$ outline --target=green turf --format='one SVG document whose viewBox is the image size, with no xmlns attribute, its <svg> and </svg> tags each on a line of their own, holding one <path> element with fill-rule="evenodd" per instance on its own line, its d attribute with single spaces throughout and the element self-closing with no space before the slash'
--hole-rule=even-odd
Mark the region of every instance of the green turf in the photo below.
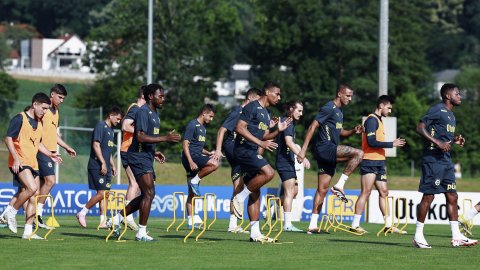
<svg viewBox="0 0 480 270">
<path fill-rule="evenodd" d="M 73 216 L 58 218 L 61 226 L 51 234 L 48 241 L 30 241 L 11 235 L 7 229 L 0 229 L 0 237 L 3 248 L 1 257 L 2 269 L 36 269 L 43 267 L 58 269 L 154 269 L 281 269 L 384 269 L 453 268 L 457 267 L 460 260 L 462 265 L 477 265 L 478 248 L 451 248 L 450 243 L 450 227 L 445 225 L 427 225 L 425 229 L 426 238 L 433 247 L 429 250 L 414 249 L 411 244 L 414 226 L 408 225 L 409 235 L 395 235 L 376 237 L 375 233 L 382 226 L 377 224 L 364 224 L 364 228 L 372 232 L 364 236 L 357 236 L 342 232 L 333 233 L 328 235 L 308 235 L 304 233 L 283 233 L 280 237 L 280 242 L 293 242 L 293 244 L 270 244 L 250 243 L 248 234 L 232 234 L 226 232 L 227 220 L 220 220 L 196 242 L 193 238 L 183 244 L 183 238 L 187 232 L 186 228 L 178 232 L 165 232 L 170 219 L 149 219 L 149 234 L 159 241 L 147 243 L 134 241 L 134 232 L 127 231 L 125 243 L 105 242 L 106 230 L 98 231 L 94 228 L 99 217 L 89 217 L 89 229 L 80 228 Z M 306 229 L 308 223 L 298 223 L 298 227 Z M 20 227 L 18 235 L 24 231 Z"/>
</svg>

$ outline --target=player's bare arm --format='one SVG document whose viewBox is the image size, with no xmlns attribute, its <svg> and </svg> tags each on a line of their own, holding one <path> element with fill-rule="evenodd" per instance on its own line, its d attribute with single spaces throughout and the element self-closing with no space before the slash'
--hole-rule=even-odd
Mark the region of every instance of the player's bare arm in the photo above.
<svg viewBox="0 0 480 270">
<path fill-rule="evenodd" d="M 362 133 L 363 131 L 363 126 L 361 125 L 356 125 L 353 129 L 349 130 L 345 130 L 343 128 L 340 133 L 340 136 L 344 137 L 348 137 L 354 135 L 358 135 Z"/>
<path fill-rule="evenodd" d="M 297 157 L 301 150 L 301 148 L 296 145 L 293 140 L 293 137 L 291 136 L 285 136 L 285 142 L 288 147 Z M 303 163 L 305 168 L 309 169 L 310 167 L 310 163 L 308 159 L 306 158 L 304 158 Z"/>
<path fill-rule="evenodd" d="M 318 121 L 314 120 L 313 120 L 308 129 L 305 138 L 304 143 L 301 150 L 298 154 L 297 157 L 297 161 L 300 163 L 302 163 L 305 158 L 306 152 L 309 144 L 315 132 L 315 131 L 319 126 L 319 125 Z"/>
<path fill-rule="evenodd" d="M 463 147 L 465 143 L 466 140 L 465 139 L 460 133 L 459 135 L 455 135 L 453 141 L 453 142 L 461 147 Z"/>
<path fill-rule="evenodd" d="M 123 132 L 134 133 L 134 124 L 133 126 L 134 120 L 132 119 L 124 119 L 122 122 L 122 130 Z"/>
<path fill-rule="evenodd" d="M 434 138 L 435 137 L 431 136 L 429 132 L 427 131 L 425 123 L 421 122 L 419 122 L 418 126 L 417 124 L 416 132 L 424 138 L 429 141 L 436 145 L 436 146 L 444 152 L 448 152 L 451 150 L 451 146 L 450 142 L 443 142 Z"/>
<path fill-rule="evenodd" d="M 58 153 L 49 151 L 42 142 L 41 144 L 40 142 L 39 147 L 39 151 L 45 155 L 51 158 L 55 163 L 60 164 L 62 161 L 61 155 Z"/>
<path fill-rule="evenodd" d="M 12 170 L 16 175 L 19 171 L 19 169 L 23 167 L 23 166 L 17 152 L 16 152 L 13 141 L 12 137 L 7 136 L 4 141 L 6 145 L 8 150 L 12 156 L 14 161 L 12 166 Z"/>
<path fill-rule="evenodd" d="M 59 134 L 57 134 L 57 143 L 60 147 L 64 148 L 71 157 L 76 157 L 77 154 L 75 150 L 66 143 L 63 140 Z"/>
<path fill-rule="evenodd" d="M 224 127 L 220 127 L 217 133 L 216 145 L 216 149 L 213 155 L 212 154 L 212 158 L 218 161 L 222 156 L 223 158 L 222 149 L 222 145 L 224 138 L 225 134 L 227 131 L 228 130 Z"/>
<path fill-rule="evenodd" d="M 182 146 L 185 156 L 187 159 L 189 163 L 190 168 L 192 171 L 196 171 L 198 169 L 198 165 L 194 162 L 191 156 L 189 149 L 190 141 L 186 140 L 183 140 Z"/>
<path fill-rule="evenodd" d="M 264 141 L 262 141 L 258 139 L 249 132 L 247 128 L 247 122 L 243 121 L 244 120 L 239 120 L 236 127 L 236 132 L 240 135 L 247 140 L 252 142 L 256 144 L 260 147 L 268 150 L 271 151 L 275 150 L 278 146 L 276 143 L 268 140 Z M 265 132 L 268 133 L 268 130 Z"/>
<path fill-rule="evenodd" d="M 96 141 L 93 142 L 93 147 L 96 158 L 98 159 L 101 164 L 101 169 L 100 174 L 102 175 L 106 175 L 107 173 L 107 169 L 106 162 L 103 157 L 101 150 L 100 142 Z"/>
</svg>

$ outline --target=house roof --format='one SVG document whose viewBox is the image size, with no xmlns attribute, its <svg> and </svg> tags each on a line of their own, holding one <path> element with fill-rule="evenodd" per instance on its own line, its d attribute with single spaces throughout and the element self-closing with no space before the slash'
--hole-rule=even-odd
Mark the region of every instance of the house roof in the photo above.
<svg viewBox="0 0 480 270">
<path fill-rule="evenodd" d="M 435 80 L 437 82 L 450 82 L 454 81 L 455 77 L 459 74 L 460 71 L 456 69 L 445 69 L 434 74 Z"/>
<path fill-rule="evenodd" d="M 20 57 L 19 51 L 15 49 L 12 49 L 9 53 L 9 58 L 12 59 L 19 59 Z"/>
<path fill-rule="evenodd" d="M 61 39 L 65 40 L 58 46 L 49 53 L 48 56 L 53 55 L 51 54 L 55 53 L 65 44 L 71 39 L 74 37 L 78 38 L 81 42 L 81 40 L 78 36 L 74 34 L 75 35 L 66 35 L 60 38 Z"/>
</svg>

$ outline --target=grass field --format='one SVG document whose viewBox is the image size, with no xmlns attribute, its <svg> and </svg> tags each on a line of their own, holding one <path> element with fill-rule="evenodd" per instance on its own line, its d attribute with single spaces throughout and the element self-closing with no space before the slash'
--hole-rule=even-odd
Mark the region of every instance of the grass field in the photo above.
<svg viewBox="0 0 480 270">
<path fill-rule="evenodd" d="M 233 234 L 225 232 L 228 221 L 220 220 L 196 242 L 193 238 L 183 244 L 183 237 L 188 233 L 186 229 L 176 232 L 165 232 L 170 220 L 164 219 L 150 219 L 148 228 L 150 235 L 159 241 L 146 243 L 134 241 L 134 232 L 128 230 L 123 244 L 112 241 L 104 242 L 107 230 L 97 231 L 92 226 L 98 221 L 98 217 L 90 217 L 90 228 L 86 229 L 80 228 L 75 218 L 71 216 L 58 219 L 62 226 L 51 234 L 48 241 L 29 241 L 10 234 L 8 229 L 0 229 L 0 237 L 3 248 L 1 257 L 2 269 L 37 269 L 41 267 L 56 269 L 183 269 L 315 269 L 323 268 L 330 269 L 446 269 L 455 268 L 461 265 L 472 266 L 477 265 L 478 247 L 453 249 L 450 245 L 450 227 L 445 225 L 427 225 L 425 229 L 426 238 L 433 247 L 430 251 L 413 248 L 411 244 L 414 228 L 413 224 L 408 226 L 409 235 L 395 235 L 376 237 L 375 233 L 382 225 L 366 223 L 364 227 L 371 232 L 363 236 L 357 236 L 342 232 L 320 235 L 308 235 L 304 233 L 285 232 L 280 237 L 280 242 L 294 242 L 281 244 L 270 244 L 250 243 L 248 234 Z M 299 222 L 299 227 L 306 228 L 308 224 Z M 19 235 L 24 231 L 19 228 Z"/>
</svg>

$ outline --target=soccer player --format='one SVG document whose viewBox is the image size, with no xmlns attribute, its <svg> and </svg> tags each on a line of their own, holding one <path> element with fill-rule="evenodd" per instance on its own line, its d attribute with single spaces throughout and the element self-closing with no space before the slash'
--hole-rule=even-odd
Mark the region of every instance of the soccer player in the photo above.
<svg viewBox="0 0 480 270">
<path fill-rule="evenodd" d="M 420 248 L 431 248 L 425 238 L 423 233 L 424 223 L 431 204 L 436 194 L 444 193 L 446 200 L 448 217 L 449 217 L 452 234 L 451 246 L 455 247 L 476 245 L 479 241 L 470 239 L 460 233 L 458 219 L 458 196 L 456 190 L 456 181 L 454 173 L 454 167 L 450 154 L 452 143 L 463 147 L 465 140 L 461 135 L 455 135 L 456 120 L 452 110 L 456 106 L 461 105 L 461 96 L 457 86 L 451 83 L 447 83 L 442 86 L 440 91 L 442 102 L 430 107 L 426 115 L 421 118 L 417 126 L 416 130 L 424 139 L 424 148 L 422 162 L 422 175 L 419 186 L 419 192 L 423 193 L 422 199 L 417 209 L 417 217 L 416 232 L 413 241 L 414 246 Z"/>
<path fill-rule="evenodd" d="M 219 160 L 222 156 L 222 147 L 225 153 L 225 156 L 231 167 L 231 177 L 233 185 L 233 192 L 231 199 L 242 190 L 244 186 L 243 178 L 239 164 L 234 160 L 234 149 L 236 133 L 235 130 L 237 123 L 243 108 L 244 107 L 251 102 L 260 98 L 261 90 L 257 88 L 251 88 L 246 92 L 246 97 L 242 104 L 233 108 L 224 121 L 217 133 L 216 150 L 213 157 Z M 239 233 L 243 233 L 244 231 L 242 227 L 237 225 L 237 218 L 234 213 L 232 203 L 230 205 L 230 220 L 228 230 L 228 232 Z"/>
<path fill-rule="evenodd" d="M 345 84 L 341 84 L 337 90 L 335 99 L 326 103 L 320 110 L 316 117 L 312 122 L 308 129 L 301 152 L 296 156 L 299 163 L 303 162 L 307 149 L 316 129 L 319 128 L 318 137 L 315 149 L 315 155 L 317 160 L 318 170 L 318 187 L 314 199 L 314 204 L 310 224 L 307 233 L 311 234 L 319 232 L 317 225 L 320 211 L 329 186 L 336 170 L 336 164 L 339 162 L 347 162 L 343 173 L 335 186 L 330 189 L 334 194 L 344 202 L 348 201 L 344 195 L 343 187 L 349 176 L 356 168 L 362 160 L 363 155 L 363 151 L 349 146 L 340 145 L 340 136 L 345 137 L 363 133 L 361 125 L 356 126 L 353 130 L 347 130 L 343 129 L 343 113 L 342 108 L 350 103 L 354 93 L 351 87 Z"/>
<path fill-rule="evenodd" d="M 205 104 L 201 109 L 197 117 L 188 123 L 183 137 L 182 148 L 183 149 L 181 159 L 187 174 L 188 192 L 187 202 L 186 203 L 188 215 L 188 226 L 194 226 L 194 219 L 195 213 L 192 213 L 192 200 L 194 196 L 201 196 L 199 188 L 200 180 L 215 171 L 218 167 L 218 160 L 211 157 L 212 153 L 204 149 L 206 137 L 206 130 L 205 125 L 209 124 L 212 121 L 215 114 L 215 108 L 210 104 Z"/>
<path fill-rule="evenodd" d="M 25 214 L 26 212 L 26 219 L 24 231 L 22 239 L 44 239 L 36 235 L 32 235 L 32 226 L 35 213 L 35 197 L 38 193 L 40 182 L 38 174 L 38 169 L 37 152 L 41 151 L 55 162 L 61 162 L 61 159 L 57 153 L 52 153 L 41 143 L 43 128 L 41 121 L 42 118 L 49 109 L 51 102 L 50 98 L 44 93 L 38 93 L 33 96 L 31 106 L 11 119 L 5 140 L 5 143 L 9 152 L 8 166 L 14 177 L 14 185 L 19 184 L 19 191 L 14 195 L 15 199 L 12 204 L 7 206 L 2 215 L 8 225 L 8 227 L 13 233 L 17 233 L 17 228 L 16 215 L 19 209 L 26 203 Z"/>
<path fill-rule="evenodd" d="M 134 130 L 134 122 L 135 116 L 140 107 L 145 104 L 145 100 L 143 96 L 143 92 L 146 86 L 144 85 L 140 87 L 137 95 L 137 99 L 136 103 L 132 103 L 129 107 L 125 116 L 122 122 L 122 142 L 120 151 L 122 166 L 124 167 L 129 182 L 128 185 L 125 204 L 128 205 L 129 202 L 137 196 L 140 190 L 131 169 L 130 168 L 127 161 L 127 152 L 132 142 Z M 138 226 L 135 222 L 132 214 L 127 216 L 127 226 L 134 231 L 138 231 Z"/>
<path fill-rule="evenodd" d="M 76 157 L 76 151 L 62 140 L 61 136 L 57 134 L 57 129 L 59 125 L 59 108 L 61 103 L 63 103 L 67 95 L 67 90 L 62 84 L 55 84 L 50 91 L 50 96 L 51 104 L 49 109 L 42 118 L 43 127 L 42 142 L 49 151 L 55 153 L 57 150 L 57 144 L 66 150 L 67 153 L 72 157 Z M 39 195 L 48 195 L 56 182 L 55 175 L 54 161 L 52 159 L 41 152 L 38 152 L 37 157 L 39 166 L 40 186 Z M 46 199 L 46 197 L 42 197 L 38 199 L 37 209 L 38 217 L 38 226 L 42 228 L 49 228 L 44 223 L 42 219 L 43 209 Z"/>
<path fill-rule="evenodd" d="M 245 186 L 242 191 L 235 196 L 232 201 L 234 213 L 238 218 L 242 219 L 244 211 L 244 201 L 249 196 L 248 211 L 251 226 L 250 237 L 250 241 L 255 242 L 273 242 L 273 239 L 266 237 L 261 234 L 259 225 L 260 209 L 260 188 L 269 182 L 274 176 L 274 170 L 262 156 L 258 153 L 259 147 L 271 151 L 276 149 L 278 145 L 272 140 L 291 123 L 291 117 L 283 122 L 278 122 L 278 129 L 274 132 L 269 132 L 270 118 L 267 108 L 272 105 L 276 105 L 280 99 L 281 91 L 279 86 L 272 82 L 265 82 L 260 99 L 251 102 L 244 107 L 241 114 L 236 127 L 237 136 L 235 142 L 235 160 L 240 164 L 242 173 L 244 173 L 244 178 Z"/>
<path fill-rule="evenodd" d="M 141 194 L 132 200 L 126 207 L 126 216 L 140 209 L 139 225 L 139 229 L 136 235 L 136 241 L 155 241 L 152 237 L 148 236 L 146 229 L 152 202 L 155 196 L 155 188 L 154 184 L 155 178 L 155 173 L 153 167 L 154 161 L 156 156 L 161 162 L 165 162 L 165 156 L 160 152 L 155 150 L 156 144 L 160 142 L 177 142 L 182 138 L 179 134 L 172 131 L 162 137 L 160 134 L 160 119 L 157 112 L 158 109 L 163 107 L 165 99 L 165 92 L 163 87 L 158 84 L 148 84 L 144 91 L 144 98 L 146 102 L 138 111 L 135 116 L 135 128 L 132 143 L 127 152 L 127 162 L 133 173 L 140 188 Z M 119 233 L 119 223 L 123 216 L 123 211 L 115 216 L 113 223 L 117 236 Z M 106 226 L 110 225 L 108 221 Z"/>
<path fill-rule="evenodd" d="M 284 210 L 284 230 L 286 231 L 301 232 L 302 230 L 295 227 L 292 223 L 292 202 L 298 191 L 297 177 L 295 167 L 295 159 L 294 155 L 298 154 L 302 150 L 295 143 L 295 121 L 299 121 L 303 114 L 303 104 L 299 101 L 291 101 L 286 104 L 286 115 L 280 118 L 280 121 L 285 121 L 289 118 L 293 119 L 293 123 L 287 127 L 284 131 L 280 132 L 277 141 L 278 146 L 276 154 L 276 167 L 282 182 L 282 186 L 283 196 L 281 196 Z M 309 160 L 305 158 L 303 164 L 307 169 L 310 168 L 310 164 Z"/>
<path fill-rule="evenodd" d="M 465 235 L 473 235 L 472 231 L 473 225 L 473 220 L 476 215 L 480 212 L 480 203 L 479 201 L 476 205 L 469 209 L 463 209 L 464 213 L 463 214 L 459 216 L 459 225 L 461 226 L 461 230 L 463 230 Z"/>
<path fill-rule="evenodd" d="M 374 185 L 377 189 L 379 193 L 379 207 L 384 217 L 387 231 L 392 226 L 391 217 L 389 216 L 391 212 L 386 211 L 386 199 L 388 195 L 388 190 L 387 183 L 385 148 L 399 147 L 403 147 L 406 143 L 404 139 L 398 138 L 391 142 L 385 142 L 385 131 L 382 117 L 386 117 L 391 113 L 394 102 L 393 96 L 383 95 L 377 99 L 377 105 L 375 111 L 368 116 L 364 124 L 364 130 L 362 136 L 362 149 L 364 153 L 363 160 L 360 165 L 361 183 L 361 193 L 355 205 L 355 213 L 350 231 L 363 234 L 368 232 L 360 226 L 360 220 L 365 207 Z M 396 227 L 392 229 L 392 233 L 406 234 L 406 231 L 401 231 Z"/>
<path fill-rule="evenodd" d="M 90 198 L 82 210 L 77 213 L 76 217 L 80 225 L 85 228 L 87 227 L 86 216 L 89 210 L 98 203 L 100 203 L 100 212 L 107 211 L 107 206 L 104 210 L 101 202 L 105 197 L 108 203 L 108 194 L 104 193 L 110 191 L 112 176 L 116 176 L 117 172 L 111 153 L 114 146 L 114 132 L 111 126 L 115 127 L 122 119 L 122 113 L 119 107 L 114 106 L 109 110 L 108 115 L 104 121 L 100 121 L 95 127 L 92 134 L 90 156 L 88 164 L 88 174 L 89 188 L 92 190 L 96 190 L 96 194 Z M 99 224 L 103 225 L 105 221 L 101 220 Z"/>
</svg>

